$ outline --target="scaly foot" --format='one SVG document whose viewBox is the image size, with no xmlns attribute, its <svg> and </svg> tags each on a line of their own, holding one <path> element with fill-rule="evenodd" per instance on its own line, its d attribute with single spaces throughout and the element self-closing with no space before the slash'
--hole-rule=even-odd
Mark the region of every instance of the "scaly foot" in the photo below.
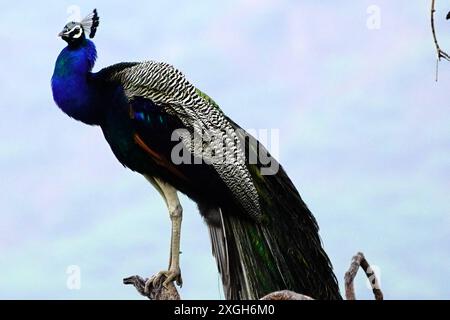
<svg viewBox="0 0 450 320">
<path fill-rule="evenodd" d="M 171 282 L 175 281 L 177 285 L 181 287 L 183 282 L 182 281 L 181 272 L 180 268 L 170 268 L 169 270 L 165 271 L 161 271 L 157 273 L 157 274 L 146 280 L 145 287 L 145 292 L 148 292 L 150 287 L 158 287 L 162 284 L 165 288 L 168 288 L 168 286 Z"/>
</svg>

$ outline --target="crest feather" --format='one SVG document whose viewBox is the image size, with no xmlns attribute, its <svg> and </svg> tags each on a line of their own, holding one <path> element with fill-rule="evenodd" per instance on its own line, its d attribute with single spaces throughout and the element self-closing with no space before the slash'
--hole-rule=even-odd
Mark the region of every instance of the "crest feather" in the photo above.
<svg viewBox="0 0 450 320">
<path fill-rule="evenodd" d="M 93 38 L 95 35 L 97 28 L 99 24 L 99 17 L 96 9 L 94 9 L 93 12 L 86 16 L 80 23 L 87 35 L 88 34 L 89 34 L 89 38 Z"/>
</svg>

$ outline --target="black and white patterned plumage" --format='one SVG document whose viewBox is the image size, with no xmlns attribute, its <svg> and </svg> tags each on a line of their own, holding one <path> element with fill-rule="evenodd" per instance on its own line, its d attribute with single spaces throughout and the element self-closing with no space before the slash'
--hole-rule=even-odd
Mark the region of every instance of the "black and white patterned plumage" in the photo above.
<svg viewBox="0 0 450 320">
<path fill-rule="evenodd" d="M 237 200 L 247 213 L 254 218 L 259 219 L 261 215 L 260 205 L 257 192 L 248 169 L 245 163 L 245 155 L 239 139 L 232 126 L 219 108 L 210 99 L 205 99 L 195 87 L 185 77 L 181 72 L 169 64 L 152 61 L 147 61 L 129 66 L 111 74 L 111 80 L 118 81 L 122 84 L 125 94 L 129 100 L 139 97 L 143 97 L 164 108 L 166 112 L 179 118 L 187 129 L 193 134 L 203 137 L 203 145 L 196 144 L 190 139 L 181 139 L 186 147 L 195 155 L 201 157 L 211 164 Z M 205 149 L 214 150 L 216 159 L 209 159 L 208 155 L 204 153 Z M 225 159 L 225 161 L 216 161 L 217 158 Z"/>
</svg>

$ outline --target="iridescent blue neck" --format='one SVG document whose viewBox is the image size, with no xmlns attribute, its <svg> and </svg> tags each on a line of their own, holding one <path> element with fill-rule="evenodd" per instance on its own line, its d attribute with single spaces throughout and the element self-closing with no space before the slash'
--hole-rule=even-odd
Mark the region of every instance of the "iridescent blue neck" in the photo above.
<svg viewBox="0 0 450 320">
<path fill-rule="evenodd" d="M 62 50 L 57 59 L 52 79 L 52 88 L 54 100 L 61 109 L 69 116 L 88 124 L 99 124 L 100 112 L 99 108 L 96 103 L 96 91 L 90 79 L 92 69 L 96 59 L 96 51 L 95 46 L 92 41 L 85 39 L 76 47 L 68 46 Z"/>
</svg>

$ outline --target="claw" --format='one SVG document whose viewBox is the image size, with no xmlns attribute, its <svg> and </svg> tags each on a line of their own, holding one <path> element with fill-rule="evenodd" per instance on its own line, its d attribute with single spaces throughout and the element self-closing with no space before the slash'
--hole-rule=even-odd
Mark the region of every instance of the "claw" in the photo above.
<svg viewBox="0 0 450 320">
<path fill-rule="evenodd" d="M 161 271 L 146 281 L 145 286 L 146 293 L 148 291 L 150 287 L 160 287 L 162 281 L 162 287 L 163 285 L 166 289 L 170 283 L 175 281 L 178 286 L 182 288 L 183 280 L 182 282 L 181 272 L 179 268 L 175 268 L 165 271 Z"/>
<path fill-rule="evenodd" d="M 175 281 L 178 286 L 181 287 L 182 287 L 182 279 L 180 270 L 179 269 L 175 271 L 170 271 L 170 270 L 165 274 L 166 278 L 166 279 L 163 283 L 163 285 L 166 289 L 171 282 Z"/>
</svg>

